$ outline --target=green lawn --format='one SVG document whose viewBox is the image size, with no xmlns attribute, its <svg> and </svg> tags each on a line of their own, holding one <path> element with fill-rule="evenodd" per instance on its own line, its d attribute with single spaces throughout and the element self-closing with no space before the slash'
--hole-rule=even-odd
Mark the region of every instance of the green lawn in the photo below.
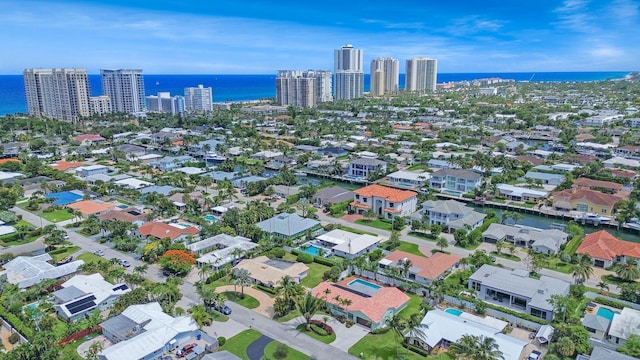
<svg viewBox="0 0 640 360">
<path fill-rule="evenodd" d="M 251 330 L 246 330 L 238 334 L 233 337 L 228 339 L 224 345 L 220 347 L 219 351 L 226 350 L 241 358 L 245 360 L 250 360 L 247 355 L 246 352 L 247 347 L 256 340 L 261 337 L 262 334 L 257 331 L 249 329 Z"/>
<path fill-rule="evenodd" d="M 85 252 L 77 256 L 76 260 L 82 260 L 86 263 L 91 263 L 91 262 L 95 263 L 104 262 L 108 262 L 108 260 L 104 258 L 89 252 Z"/>
<path fill-rule="evenodd" d="M 310 359 L 310 357 L 294 349 L 287 347 L 288 349 L 287 355 L 283 360 L 306 360 Z M 273 355 L 280 343 L 276 341 L 273 341 L 266 345 L 264 351 L 264 355 L 263 359 L 278 359 Z"/>
<path fill-rule="evenodd" d="M 307 335 L 325 343 L 329 344 L 336 340 L 336 336 L 335 331 L 333 334 L 329 335 L 325 335 L 325 336 L 317 334 L 316 332 L 312 330 L 310 331 L 306 331 L 306 325 L 307 324 L 303 323 L 296 327 L 297 330 Z M 312 325 L 313 328 L 316 325 Z"/>
<path fill-rule="evenodd" d="M 39 236 L 30 236 L 26 233 L 24 239 L 12 239 L 16 236 L 14 232 L 13 234 L 8 234 L 0 236 L 0 244 L 7 247 L 19 245 L 29 243 L 37 240 Z M 18 227 L 23 226 L 26 228 L 37 228 L 32 224 L 24 220 L 20 220 L 11 226 Z"/>
<path fill-rule="evenodd" d="M 237 292 L 229 291 L 223 293 L 227 299 L 236 303 L 249 309 L 253 309 L 257 308 L 260 304 L 258 300 L 251 296 L 245 293 L 243 298 L 240 291 Z"/>
<path fill-rule="evenodd" d="M 355 223 L 380 229 L 382 230 L 391 231 L 392 227 L 391 223 L 385 222 L 378 219 L 374 220 L 356 219 Z"/>
<path fill-rule="evenodd" d="M 338 225 L 337 227 L 338 229 L 346 231 L 357 234 L 365 234 L 374 236 L 378 236 L 378 234 L 362 230 L 357 229 L 350 227 L 342 225 Z"/>
<path fill-rule="evenodd" d="M 410 299 L 407 304 L 405 308 L 401 310 L 399 314 L 404 317 L 407 317 L 415 313 L 420 311 L 422 302 L 423 302 L 423 298 L 417 295 L 409 293 L 404 293 L 410 297 Z"/>
<path fill-rule="evenodd" d="M 393 331 L 389 331 L 383 334 L 368 334 L 348 350 L 349 354 L 365 360 L 389 360 L 396 359 L 396 354 L 398 353 L 402 356 L 402 359 L 411 360 L 424 360 L 425 358 L 404 348 L 400 343 L 401 339 L 394 335 Z"/>
<path fill-rule="evenodd" d="M 557 258 L 548 258 L 546 263 L 542 266 L 548 269 L 568 274 L 570 273 L 570 269 L 571 265 L 572 264 L 566 263 Z"/>
<path fill-rule="evenodd" d="M 426 257 L 426 255 L 421 252 L 420 253 L 419 247 L 417 244 L 401 241 L 399 246 L 392 250 L 398 250 L 424 257 Z"/>
<path fill-rule="evenodd" d="M 415 237 L 429 241 L 436 242 L 437 238 L 438 237 L 435 237 L 429 233 L 419 232 L 413 231 L 409 231 L 407 235 Z"/>
<path fill-rule="evenodd" d="M 323 277 L 324 273 L 330 269 L 329 267 L 324 265 L 313 262 L 314 263 L 306 264 L 309 268 L 307 275 L 302 279 L 301 284 L 306 287 L 310 288 L 314 288 L 323 281 Z"/>
<path fill-rule="evenodd" d="M 499 253 L 495 251 L 494 251 L 490 253 L 491 255 L 502 258 L 514 261 L 521 261 L 521 260 L 518 256 L 512 255 L 508 253 L 503 252 Z"/>
<path fill-rule="evenodd" d="M 52 256 L 53 262 L 57 262 L 71 255 L 80 250 L 80 246 L 69 246 L 71 247 L 59 248 L 48 253 Z"/>
<path fill-rule="evenodd" d="M 68 211 L 65 209 L 60 209 L 62 210 L 58 210 L 51 212 L 43 212 L 39 215 L 43 218 L 51 222 L 55 223 L 71 219 L 73 218 L 73 215 Z"/>
</svg>

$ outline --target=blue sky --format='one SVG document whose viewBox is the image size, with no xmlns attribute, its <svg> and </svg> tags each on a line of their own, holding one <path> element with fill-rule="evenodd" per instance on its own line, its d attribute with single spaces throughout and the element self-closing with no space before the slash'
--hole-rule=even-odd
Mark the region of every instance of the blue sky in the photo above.
<svg viewBox="0 0 640 360">
<path fill-rule="evenodd" d="M 229 0 L 155 1 L 131 0 L 58 1 L 3 0 L 0 15 L 4 53 L 0 58 L 0 74 L 20 74 L 25 67 L 84 67 L 91 73 L 98 73 L 100 68 L 140 68 L 150 74 L 268 74 L 280 69 L 333 69 L 333 50 L 347 43 L 364 50 L 366 72 L 372 59 L 381 55 L 398 58 L 404 73 L 404 60 L 416 56 L 425 56 L 438 59 L 440 73 L 467 72 L 620 71 L 639 70 L 640 44 L 636 39 L 640 33 L 639 0 L 588 0 L 454 1 L 415 0 L 395 1 L 354 1 Z"/>
</svg>

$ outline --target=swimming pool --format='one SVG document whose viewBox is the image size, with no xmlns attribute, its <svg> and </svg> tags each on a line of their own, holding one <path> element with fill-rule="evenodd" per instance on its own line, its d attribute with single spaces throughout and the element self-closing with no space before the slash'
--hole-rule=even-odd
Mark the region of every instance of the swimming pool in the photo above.
<svg viewBox="0 0 640 360">
<path fill-rule="evenodd" d="M 451 190 L 443 190 L 442 193 L 451 195 L 460 196 L 462 195 L 462 192 Z"/>
<path fill-rule="evenodd" d="M 456 316 L 460 316 L 463 312 L 460 310 L 453 308 L 448 308 L 444 310 L 444 311 L 448 313 Z"/>
<path fill-rule="evenodd" d="M 604 318 L 608 319 L 610 322 L 613 319 L 615 312 L 607 308 L 603 307 L 599 307 L 597 311 L 597 315 Z"/>
<path fill-rule="evenodd" d="M 219 221 L 218 220 L 214 215 L 208 214 L 203 217 L 206 221 L 213 222 Z"/>
<path fill-rule="evenodd" d="M 381 286 L 366 281 L 361 279 L 355 279 L 348 283 L 349 288 L 350 287 L 357 286 L 365 286 L 372 289 L 378 290 L 382 287 Z"/>
<path fill-rule="evenodd" d="M 186 229 L 191 227 L 190 225 L 182 223 L 172 223 L 168 225 L 181 229 Z"/>
<path fill-rule="evenodd" d="M 319 256 L 320 250 L 322 248 L 312 245 L 307 245 L 309 246 L 305 246 L 297 248 L 299 250 L 313 256 Z M 323 250 L 326 254 L 326 250 L 322 249 Z"/>
</svg>

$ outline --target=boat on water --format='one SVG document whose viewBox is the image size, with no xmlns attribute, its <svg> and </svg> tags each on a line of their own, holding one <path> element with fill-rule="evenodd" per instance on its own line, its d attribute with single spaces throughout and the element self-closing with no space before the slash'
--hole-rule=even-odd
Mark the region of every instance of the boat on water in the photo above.
<svg viewBox="0 0 640 360">
<path fill-rule="evenodd" d="M 580 221 L 596 223 L 606 223 L 612 220 L 612 218 L 591 213 L 584 213 L 584 214 L 576 216 L 576 221 Z"/>
<path fill-rule="evenodd" d="M 296 176 L 306 177 L 308 174 L 305 172 L 299 171 L 295 171 L 294 174 Z"/>
</svg>

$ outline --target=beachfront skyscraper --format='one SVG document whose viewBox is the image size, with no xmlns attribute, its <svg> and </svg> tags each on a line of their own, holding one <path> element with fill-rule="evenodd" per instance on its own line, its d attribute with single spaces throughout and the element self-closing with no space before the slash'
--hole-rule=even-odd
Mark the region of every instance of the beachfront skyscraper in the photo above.
<svg viewBox="0 0 640 360">
<path fill-rule="evenodd" d="M 183 96 L 171 96 L 170 92 L 158 92 L 157 95 L 146 96 L 146 105 L 147 111 L 154 112 L 159 112 L 170 113 L 174 115 L 180 114 L 184 113 L 185 109 L 185 101 Z"/>
<path fill-rule="evenodd" d="M 276 97 L 278 105 L 285 106 L 291 105 L 299 107 L 309 108 L 315 107 L 318 103 L 332 100 L 331 89 L 331 75 L 330 71 L 322 70 L 310 70 L 306 71 L 296 70 L 281 70 L 277 72 L 276 83 Z"/>
<path fill-rule="evenodd" d="M 364 89 L 363 56 L 362 50 L 354 49 L 352 45 L 346 45 L 334 51 L 334 99 L 339 100 L 346 100 L 363 97 Z"/>
<path fill-rule="evenodd" d="M 371 74 L 370 79 L 370 94 L 374 96 L 380 96 L 386 94 L 397 92 L 399 85 L 399 61 L 396 59 L 388 57 L 383 57 L 372 60 L 370 70 Z"/>
<path fill-rule="evenodd" d="M 78 69 L 60 68 L 58 69 L 25 69 L 23 75 L 27 105 L 29 115 L 39 118 L 43 117 L 56 119 L 64 121 L 76 121 L 81 117 L 90 116 L 90 107 L 89 103 L 90 89 L 86 69 Z"/>
<path fill-rule="evenodd" d="M 201 84 L 196 87 L 185 87 L 184 92 L 185 110 L 188 112 L 208 112 L 213 111 L 213 94 L 212 87 L 205 87 Z"/>
<path fill-rule="evenodd" d="M 111 107 L 113 112 L 138 113 L 145 111 L 145 97 L 144 84 L 142 70 L 138 69 L 101 69 L 101 74 L 103 95 L 109 96 L 111 102 Z"/>
<path fill-rule="evenodd" d="M 437 73 L 437 60 L 423 57 L 418 57 L 406 61 L 406 79 L 405 90 L 410 91 L 424 92 L 429 91 L 436 91 Z"/>
</svg>

